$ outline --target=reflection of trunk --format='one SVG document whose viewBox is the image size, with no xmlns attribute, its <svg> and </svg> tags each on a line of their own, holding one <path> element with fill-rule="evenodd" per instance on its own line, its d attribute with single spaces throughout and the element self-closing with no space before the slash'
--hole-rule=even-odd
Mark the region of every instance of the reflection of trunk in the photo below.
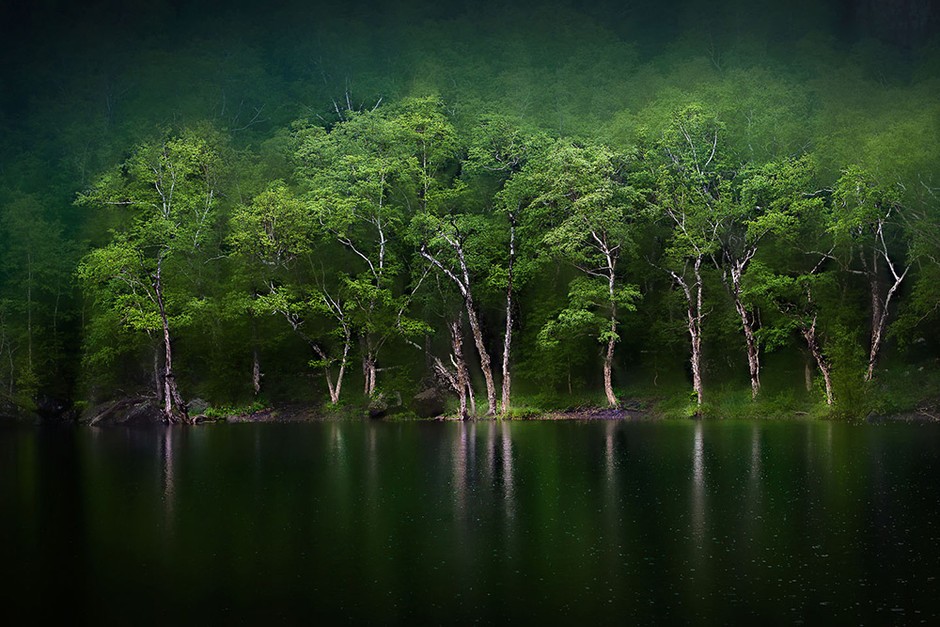
<svg viewBox="0 0 940 627">
<path fill-rule="evenodd" d="M 153 279 L 153 287 L 162 326 L 164 354 L 163 389 L 163 406 L 164 420 L 170 423 L 189 422 L 189 417 L 178 387 L 173 370 L 172 355 L 172 344 L 161 281 L 162 257 L 158 260 L 156 273 Z"/>
<path fill-rule="evenodd" d="M 509 215 L 510 225 L 510 236 L 505 314 L 506 318 L 503 353 L 502 370 L 502 385 L 501 414 L 508 414 L 510 407 L 511 380 L 510 369 L 510 354 L 512 334 L 512 316 L 513 274 L 515 254 L 515 216 L 511 211 Z"/>
<path fill-rule="evenodd" d="M 813 316 L 812 323 L 808 326 L 803 326 L 801 330 L 810 352 L 814 359 L 818 368 L 823 375 L 827 405 L 833 405 L 833 395 L 831 375 L 831 366 L 821 349 L 816 332 L 817 317 Z"/>
</svg>

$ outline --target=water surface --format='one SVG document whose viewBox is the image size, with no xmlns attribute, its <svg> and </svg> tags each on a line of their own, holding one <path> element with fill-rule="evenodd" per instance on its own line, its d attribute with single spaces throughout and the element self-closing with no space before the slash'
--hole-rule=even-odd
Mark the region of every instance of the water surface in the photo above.
<svg viewBox="0 0 940 627">
<path fill-rule="evenodd" d="M 743 624 L 757 619 L 774 624 L 937 624 L 940 615 L 940 428 L 928 425 L 855 426 L 831 423 L 691 422 L 639 423 L 603 422 L 478 423 L 347 423 L 224 425 L 168 429 L 0 429 L 0 562 L 3 574 L 1 617 L 14 615 L 103 624 L 191 624 L 353 622 L 605 622 L 655 624 Z"/>
</svg>

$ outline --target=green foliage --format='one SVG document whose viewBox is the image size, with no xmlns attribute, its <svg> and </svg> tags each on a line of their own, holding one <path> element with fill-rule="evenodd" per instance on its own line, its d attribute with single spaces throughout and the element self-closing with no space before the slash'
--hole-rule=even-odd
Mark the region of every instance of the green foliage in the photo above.
<svg viewBox="0 0 940 627">
<path fill-rule="evenodd" d="M 317 398 L 305 364 L 337 366 L 349 340 L 351 357 L 381 360 L 381 379 L 395 384 L 426 375 L 419 345 L 438 355 L 449 343 L 444 324 L 462 308 L 457 290 L 420 255 L 422 245 L 450 270 L 465 263 L 488 348 L 495 353 L 501 339 L 506 292 L 512 280 L 519 389 L 596 387 L 597 342 L 617 341 L 617 368 L 655 380 L 660 371 L 684 377 L 687 306 L 668 272 L 704 285 L 705 379 L 716 384 L 712 408 L 746 414 L 734 392 L 720 389 L 741 353 L 734 298 L 756 319 L 760 347 L 783 356 L 800 354 L 802 330 L 814 321 L 845 414 L 876 406 L 902 382 L 890 373 L 899 362 L 936 370 L 940 242 L 937 194 L 938 116 L 937 53 L 912 39 L 906 51 L 861 35 L 851 41 L 822 32 L 839 18 L 831 9 L 728 5 L 617 20 L 601 8 L 562 3 L 545 8 L 523 5 L 458 14 L 407 7 L 383 15 L 341 7 L 312 16 L 307 8 L 242 8 L 252 19 L 251 30 L 234 20 L 200 21 L 199 13 L 153 8 L 119 29 L 99 12 L 79 13 L 59 43 L 29 44 L 5 70 L 0 118 L 0 394 L 28 406 L 41 396 L 105 395 L 149 383 L 162 321 L 153 286 L 159 270 L 167 322 L 181 355 L 180 381 L 234 399 L 248 396 L 253 355 L 260 355 L 266 388 Z M 860 374 L 871 325 L 869 286 L 890 277 L 883 264 L 874 272 L 861 263 L 888 257 L 908 273 L 890 303 L 885 374 L 891 381 L 867 385 Z M 741 260 L 741 294 L 722 293 L 720 280 Z M 326 358 L 310 354 L 310 341 L 324 349 Z M 75 387 L 81 369 L 87 387 Z"/>
</svg>

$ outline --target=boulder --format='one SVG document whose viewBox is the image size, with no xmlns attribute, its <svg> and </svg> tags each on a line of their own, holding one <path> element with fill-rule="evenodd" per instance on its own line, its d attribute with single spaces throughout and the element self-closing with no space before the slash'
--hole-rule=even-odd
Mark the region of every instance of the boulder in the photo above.
<svg viewBox="0 0 940 627">
<path fill-rule="evenodd" d="M 95 406 L 84 413 L 81 420 L 89 425 L 100 426 L 139 426 L 163 424 L 164 418 L 162 411 L 153 398 L 143 397 L 126 397 Z"/>
<path fill-rule="evenodd" d="M 392 393 L 378 392 L 371 397 L 368 407 L 368 413 L 370 418 L 380 418 L 394 412 L 394 410 L 400 408 L 402 404 L 400 393 L 396 392 Z"/>
<path fill-rule="evenodd" d="M 412 406 L 416 415 L 422 418 L 431 418 L 439 416 L 445 413 L 447 396 L 443 390 L 436 386 L 431 385 L 422 389 L 412 398 Z"/>
</svg>

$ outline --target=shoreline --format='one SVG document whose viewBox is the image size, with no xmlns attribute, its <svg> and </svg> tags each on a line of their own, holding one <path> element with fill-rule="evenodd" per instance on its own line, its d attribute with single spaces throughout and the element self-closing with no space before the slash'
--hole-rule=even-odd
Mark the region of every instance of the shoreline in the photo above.
<svg viewBox="0 0 940 627">
<path fill-rule="evenodd" d="M 617 407 L 586 405 L 560 409 L 518 408 L 503 416 L 480 415 L 468 418 L 466 422 L 509 421 L 513 422 L 602 421 L 654 422 L 668 420 L 699 420 L 710 421 L 730 419 L 768 421 L 804 420 L 839 421 L 861 424 L 940 424 L 940 399 L 926 399 L 910 410 L 891 412 L 870 412 L 866 415 L 851 416 L 775 408 L 763 412 L 761 406 L 754 406 L 742 415 L 740 408 L 724 408 L 720 405 L 704 407 L 702 413 L 694 413 L 695 406 L 678 408 L 670 404 L 672 399 L 626 399 Z M 289 403 L 249 407 L 212 407 L 200 400 L 199 411 L 191 414 L 193 422 L 184 426 L 226 423 L 239 424 L 369 421 L 393 423 L 460 422 L 459 418 L 454 412 L 423 416 L 399 406 L 377 415 L 365 404 L 353 404 L 336 407 Z M 87 426 L 106 428 L 165 425 L 160 409 L 151 397 L 125 397 L 100 404 L 79 414 L 75 410 L 59 415 L 43 415 L 36 412 L 0 413 L 0 424 Z"/>
</svg>

